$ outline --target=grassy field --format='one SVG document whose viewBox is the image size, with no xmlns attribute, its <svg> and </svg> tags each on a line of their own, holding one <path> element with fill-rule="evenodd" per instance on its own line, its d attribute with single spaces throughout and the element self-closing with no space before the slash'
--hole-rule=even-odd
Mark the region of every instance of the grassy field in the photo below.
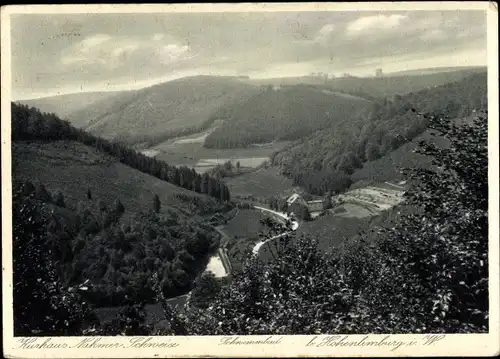
<svg viewBox="0 0 500 359">
<path fill-rule="evenodd" d="M 154 193 L 159 196 L 162 206 L 162 211 L 172 208 L 185 211 L 189 209 L 173 195 L 177 193 L 185 193 L 211 201 L 216 200 L 176 186 L 136 170 L 118 162 L 113 158 L 80 143 L 68 141 L 59 141 L 50 143 L 13 143 L 12 149 L 13 167 L 13 177 L 15 181 L 36 180 L 44 183 L 49 191 L 61 190 L 67 203 L 75 205 L 81 201 L 86 201 L 87 188 L 91 189 L 93 204 L 101 200 L 107 205 L 111 205 L 118 197 L 125 207 L 125 216 L 131 215 L 137 211 L 152 208 Z"/>
<path fill-rule="evenodd" d="M 228 251 L 228 257 L 232 264 L 233 270 L 240 270 L 248 257 L 249 253 L 256 243 L 260 241 L 259 233 L 264 229 L 260 223 L 260 220 L 269 216 L 261 211 L 250 209 L 240 209 L 236 216 L 225 225 L 218 228 L 218 231 L 222 234 L 223 240 L 226 244 L 226 247 Z"/>
<path fill-rule="evenodd" d="M 239 237 L 257 236 L 262 227 L 260 223 L 260 220 L 268 216 L 260 211 L 252 209 L 241 209 L 236 216 L 225 225 L 222 230 L 226 233 L 229 238 Z"/>
<path fill-rule="evenodd" d="M 292 180 L 285 177 L 280 174 L 278 169 L 273 167 L 266 168 L 260 168 L 255 171 L 229 179 L 226 182 L 233 196 L 245 196 L 252 195 L 258 197 L 263 197 L 272 196 L 278 194 L 286 194 L 293 191 L 294 188 Z"/>
<path fill-rule="evenodd" d="M 218 159 L 229 159 L 235 162 L 239 160 L 240 162 L 246 159 L 259 158 L 268 158 L 275 152 L 285 147 L 287 142 L 279 142 L 265 145 L 246 148 L 228 149 L 208 149 L 203 147 L 203 143 L 199 142 L 176 142 L 177 140 L 170 140 L 145 150 L 152 151 L 156 151 L 156 157 L 169 163 L 179 165 L 195 166 L 200 161 L 205 160 L 215 161 Z"/>
</svg>

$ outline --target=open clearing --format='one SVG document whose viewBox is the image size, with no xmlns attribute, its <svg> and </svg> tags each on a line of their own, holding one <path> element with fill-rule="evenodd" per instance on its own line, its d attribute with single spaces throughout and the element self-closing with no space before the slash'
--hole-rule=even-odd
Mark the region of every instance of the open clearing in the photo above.
<svg viewBox="0 0 500 359">
<path fill-rule="evenodd" d="M 118 197 L 125 207 L 125 217 L 139 211 L 151 208 L 154 194 L 159 196 L 163 210 L 170 207 L 186 210 L 187 208 L 173 195 L 179 193 L 185 193 L 191 196 L 202 197 L 209 201 L 213 201 L 209 197 L 195 193 L 161 180 L 120 163 L 116 159 L 77 142 L 67 141 L 58 141 L 49 143 L 29 143 L 17 142 L 12 144 L 13 160 L 13 181 L 20 181 L 31 180 L 36 173 L 37 181 L 44 183 L 50 192 L 60 190 L 63 194 L 66 202 L 76 206 L 81 201 L 95 206 L 100 199 L 107 205 L 111 205 Z M 87 201 L 86 196 L 89 187 L 92 194 L 92 201 Z"/>
<path fill-rule="evenodd" d="M 293 193 L 294 189 L 298 189 L 293 184 L 292 180 L 285 177 L 280 174 L 278 169 L 274 167 L 270 167 L 266 168 L 260 168 L 252 172 L 246 173 L 242 175 L 228 179 L 226 182 L 230 190 L 232 196 L 245 196 L 266 197 L 281 194 L 287 195 Z"/>
<path fill-rule="evenodd" d="M 203 172 L 210 169 L 218 163 L 230 160 L 235 164 L 239 160 L 241 166 L 253 168 L 261 164 L 268 159 L 273 153 L 282 149 L 286 146 L 287 142 L 276 142 L 267 144 L 263 146 L 254 146 L 246 148 L 224 149 L 203 148 L 203 141 L 199 141 L 203 135 L 197 134 L 197 137 L 181 137 L 161 143 L 150 148 L 142 150 L 142 152 L 154 153 L 155 157 L 170 164 L 179 166 L 184 165 L 191 167 L 197 167 Z"/>
<path fill-rule="evenodd" d="M 217 165 L 222 165 L 227 162 L 231 162 L 233 167 L 236 167 L 237 162 L 239 162 L 241 168 L 255 168 L 270 160 L 269 157 L 244 157 L 240 158 L 221 158 L 203 159 L 197 162 L 193 167 L 197 173 L 203 173 L 212 169 Z"/>
</svg>

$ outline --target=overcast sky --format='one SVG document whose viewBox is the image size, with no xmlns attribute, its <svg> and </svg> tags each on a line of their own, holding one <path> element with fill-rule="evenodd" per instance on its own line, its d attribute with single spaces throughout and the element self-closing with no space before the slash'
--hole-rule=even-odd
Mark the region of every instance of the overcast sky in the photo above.
<svg viewBox="0 0 500 359">
<path fill-rule="evenodd" d="M 33 98 L 63 93 L 141 88 L 156 83 L 183 76 L 199 74 L 247 75 L 251 77 L 277 77 L 303 75 L 313 72 L 340 74 L 344 72 L 360 75 L 372 74 L 379 67 L 388 72 L 429 67 L 486 65 L 486 13 L 479 11 L 414 11 L 410 12 L 311 12 L 160 14 L 13 15 L 12 20 L 12 86 L 14 99 Z"/>
</svg>

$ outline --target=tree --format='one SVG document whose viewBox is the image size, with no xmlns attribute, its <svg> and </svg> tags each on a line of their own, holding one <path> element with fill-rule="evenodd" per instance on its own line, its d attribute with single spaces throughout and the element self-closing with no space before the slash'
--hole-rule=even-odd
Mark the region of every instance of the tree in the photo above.
<svg viewBox="0 0 500 359">
<path fill-rule="evenodd" d="M 21 194 L 22 196 L 27 197 L 35 195 L 36 191 L 36 189 L 32 182 L 28 181 L 23 185 L 21 192 L 22 190 Z"/>
<path fill-rule="evenodd" d="M 98 205 L 99 209 L 101 212 L 105 212 L 107 211 L 107 207 L 104 201 L 103 200 L 99 200 Z"/>
<path fill-rule="evenodd" d="M 324 200 L 323 207 L 326 210 L 331 209 L 333 205 L 332 202 L 332 198 L 333 194 L 332 191 L 329 191 L 326 196 Z"/>
<path fill-rule="evenodd" d="M 366 318 L 378 313 L 383 317 L 385 312 L 391 314 L 377 326 L 402 333 L 419 332 L 484 332 L 488 330 L 488 191 L 487 116 L 478 117 L 473 124 L 455 125 L 448 118 L 427 116 L 430 122 L 429 128 L 449 141 L 449 147 L 438 147 L 431 142 L 421 141 L 417 152 L 433 158 L 434 169 L 411 169 L 406 171 L 414 184 L 406 194 L 408 204 L 414 206 L 419 211 L 401 217 L 393 228 L 384 230 L 376 248 L 377 258 L 373 276 L 367 280 L 362 296 L 366 304 Z"/>
<path fill-rule="evenodd" d="M 189 302 L 190 306 L 194 306 L 201 309 L 207 308 L 210 304 L 211 300 L 215 298 L 221 289 L 221 285 L 212 272 L 206 272 L 196 279 L 194 288 L 191 293 Z"/>
<path fill-rule="evenodd" d="M 50 202 L 52 199 L 50 194 L 47 190 L 45 186 L 46 185 L 39 183 L 36 187 L 35 198 L 43 202 Z"/>
<path fill-rule="evenodd" d="M 213 335 L 314 334 L 337 332 L 348 327 L 350 311 L 354 297 L 341 278 L 338 258 L 327 255 L 319 251 L 317 241 L 312 240 L 284 238 L 288 245 L 284 246 L 276 261 L 264 263 L 255 258 L 249 260 L 241 272 L 236 274 L 228 288 L 222 290 L 218 296 L 211 302 L 209 307 L 204 309 L 192 308 L 188 311 L 186 324 L 190 334 L 205 335 Z"/>
<path fill-rule="evenodd" d="M 46 230 L 50 220 L 47 209 L 44 204 L 40 205 L 28 198 L 24 198 L 20 195 L 20 191 L 15 189 L 13 195 L 13 287 L 14 332 L 15 336 L 51 336 L 56 334 L 61 335 L 84 335 L 84 329 L 93 323 L 95 319 L 90 307 L 80 297 L 78 287 L 69 288 L 63 287 L 58 279 L 55 259 L 50 255 L 51 249 Z"/>
<path fill-rule="evenodd" d="M 161 203 L 159 198 L 157 194 L 155 194 L 153 200 L 153 208 L 156 213 L 159 213 L 161 208 Z"/>
<path fill-rule="evenodd" d="M 125 211 L 125 209 L 123 205 L 119 199 L 116 199 L 114 203 L 114 212 L 119 216 L 121 216 Z"/>
<path fill-rule="evenodd" d="M 61 207 L 65 207 L 65 203 L 63 194 L 59 191 L 55 194 L 54 199 L 54 203 L 59 206 Z"/>
<path fill-rule="evenodd" d="M 229 173 L 231 173 L 232 169 L 232 164 L 230 160 L 224 163 L 224 170 Z"/>
<path fill-rule="evenodd" d="M 380 156 L 379 150 L 379 146 L 376 143 L 370 142 L 366 145 L 365 156 L 366 160 L 368 161 L 372 161 L 376 159 Z"/>
</svg>

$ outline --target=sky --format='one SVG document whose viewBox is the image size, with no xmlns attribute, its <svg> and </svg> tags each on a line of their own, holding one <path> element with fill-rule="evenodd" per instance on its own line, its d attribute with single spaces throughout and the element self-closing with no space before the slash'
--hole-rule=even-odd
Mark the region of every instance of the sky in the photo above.
<svg viewBox="0 0 500 359">
<path fill-rule="evenodd" d="M 15 100 L 42 97 L 68 93 L 136 89 L 177 78 L 201 74 L 226 75 L 245 75 L 256 78 L 299 76 L 320 72 L 337 75 L 347 72 L 353 75 L 364 76 L 374 74 L 376 68 L 382 68 L 385 73 L 422 68 L 449 66 L 485 66 L 487 62 L 486 49 L 486 13 L 482 11 L 462 11 L 453 11 L 315 12 L 186 13 L 148 14 L 15 14 L 11 19 L 12 93 Z"/>
</svg>

